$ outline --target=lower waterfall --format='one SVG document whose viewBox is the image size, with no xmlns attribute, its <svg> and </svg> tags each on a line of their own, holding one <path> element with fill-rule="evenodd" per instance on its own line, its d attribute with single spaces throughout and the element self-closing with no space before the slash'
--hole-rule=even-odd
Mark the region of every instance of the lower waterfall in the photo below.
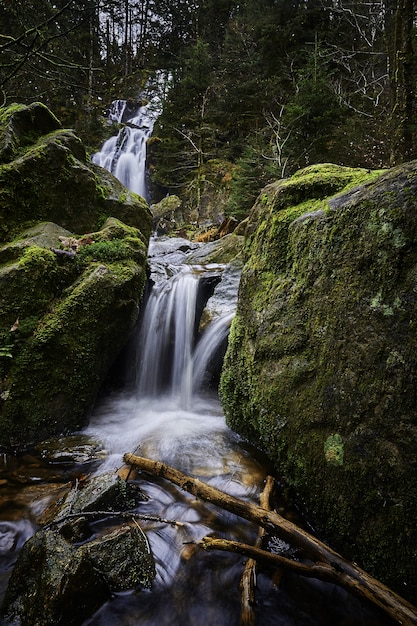
<svg viewBox="0 0 417 626">
<path fill-rule="evenodd" d="M 39 520 L 49 503 L 60 497 L 70 481 L 77 485 L 94 473 L 114 472 L 123 465 L 123 453 L 130 452 L 164 462 L 228 494 L 257 503 L 267 474 L 272 471 L 261 454 L 227 427 L 217 393 L 219 371 L 237 298 L 240 265 L 232 263 L 228 265 L 189 265 L 192 248 L 201 246 L 182 239 L 152 239 L 149 252 L 151 271 L 145 309 L 140 324 L 122 358 L 115 367 L 84 433 L 93 435 L 93 449 L 83 433 L 46 442 L 40 448 L 18 455 L 0 455 L 0 605 L 6 592 L 7 582 L 22 546 L 39 529 Z M 156 577 L 150 590 L 114 593 L 100 609 L 80 626 L 241 626 L 241 595 L 239 586 L 246 558 L 235 554 L 201 550 L 193 543 L 208 535 L 254 544 L 258 530 L 256 526 L 214 505 L 194 497 L 162 479 L 139 473 L 128 477 L 150 498 L 135 505 L 134 515 L 142 518 L 140 524 L 146 534 L 156 565 Z M 285 571 L 276 574 L 263 566 L 257 570 L 254 610 L 256 626 L 394 626 L 379 611 L 337 587 Z M 303 521 L 282 493 L 283 478 L 277 476 L 274 507 L 283 516 L 302 525 Z M 269 551 L 297 558 L 297 553 L 278 537 L 268 539 Z M 102 524 L 114 524 L 107 516 L 90 529 L 98 535 Z"/>
<path fill-rule="evenodd" d="M 223 355 L 237 295 L 238 280 L 229 292 L 231 304 L 218 297 L 222 279 L 230 269 L 223 266 L 194 266 L 187 263 L 190 242 L 166 239 L 153 241 L 150 246 L 151 284 L 140 326 L 127 352 L 128 369 L 122 389 L 115 389 L 100 401 L 86 433 L 104 442 L 108 456 L 97 472 L 121 468 L 123 453 L 130 452 L 166 463 L 231 495 L 257 503 L 267 472 L 264 458 L 227 427 L 216 391 L 216 371 Z M 179 522 L 180 526 L 162 522 L 141 521 L 155 559 L 157 576 L 150 592 L 116 594 L 83 626 L 239 626 L 241 622 L 241 600 L 239 586 L 245 558 L 234 554 L 201 551 L 193 543 L 210 534 L 253 545 L 258 529 L 243 519 L 200 500 L 159 478 L 138 475 L 137 482 L 150 499 L 138 505 L 136 513 Z M 258 626 L 382 626 L 383 621 L 372 621 L 372 616 L 358 601 L 334 586 L 285 573 L 281 584 L 276 584 L 270 573 L 260 570 L 257 577 L 255 613 Z M 293 554 L 293 550 L 282 540 L 274 537 L 269 549 L 284 555 Z M 212 321 L 205 325 L 206 310 L 211 309 Z M 276 504 L 282 512 L 287 504 L 282 501 Z M 210 307 L 210 301 L 223 303 Z"/>
</svg>

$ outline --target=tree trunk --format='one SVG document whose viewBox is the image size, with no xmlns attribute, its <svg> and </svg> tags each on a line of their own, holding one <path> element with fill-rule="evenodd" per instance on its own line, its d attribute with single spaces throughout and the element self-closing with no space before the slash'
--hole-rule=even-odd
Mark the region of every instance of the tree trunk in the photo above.
<svg viewBox="0 0 417 626">
<path fill-rule="evenodd" d="M 417 609 L 380 582 L 373 578 L 355 564 L 350 562 L 316 538 L 275 512 L 230 496 L 161 462 L 154 461 L 128 453 L 124 457 L 124 461 L 154 475 L 163 477 L 188 492 L 204 500 L 217 505 L 265 528 L 270 534 L 278 536 L 304 552 L 307 557 L 318 564 L 311 566 L 294 562 L 279 556 L 268 553 L 270 557 L 275 557 L 274 561 L 297 570 L 301 574 L 306 575 L 311 571 L 311 576 L 343 586 L 360 598 L 368 600 L 379 607 L 391 617 L 405 626 L 415 626 L 417 622 Z"/>
<path fill-rule="evenodd" d="M 413 119 L 415 108 L 415 77 L 416 63 L 414 47 L 414 0 L 388 0 L 386 7 L 386 41 L 389 70 L 391 109 L 391 161 L 393 165 L 415 158 L 415 136 Z"/>
</svg>

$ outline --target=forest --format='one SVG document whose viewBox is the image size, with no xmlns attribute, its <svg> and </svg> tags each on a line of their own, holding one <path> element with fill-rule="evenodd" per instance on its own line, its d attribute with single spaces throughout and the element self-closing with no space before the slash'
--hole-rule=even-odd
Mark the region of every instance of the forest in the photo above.
<svg viewBox="0 0 417 626">
<path fill-rule="evenodd" d="M 180 0 L 174 3 L 166 0 L 1 0 L 0 25 L 0 104 L 41 102 L 47 105 L 66 127 L 73 127 L 91 150 L 96 150 L 109 131 L 104 120 L 111 101 L 118 98 L 138 100 L 145 82 L 157 72 L 165 82 L 163 107 L 148 148 L 154 196 L 175 193 L 192 206 L 200 203 L 203 188 L 222 185 L 229 191 L 225 213 L 243 220 L 260 190 L 267 182 L 288 176 L 306 165 L 323 162 L 371 168 L 389 167 L 415 158 L 417 146 L 415 79 L 416 74 L 415 0 Z"/>
</svg>

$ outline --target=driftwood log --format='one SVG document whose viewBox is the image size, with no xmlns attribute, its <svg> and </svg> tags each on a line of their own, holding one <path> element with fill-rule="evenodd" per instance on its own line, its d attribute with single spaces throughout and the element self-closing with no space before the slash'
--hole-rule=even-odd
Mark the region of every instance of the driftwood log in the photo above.
<svg viewBox="0 0 417 626">
<path fill-rule="evenodd" d="M 386 586 L 368 574 L 354 563 L 348 561 L 321 541 L 277 513 L 226 494 L 163 463 L 128 453 L 124 455 L 124 462 L 153 475 L 163 477 L 193 495 L 223 508 L 262 527 L 272 535 L 278 536 L 302 551 L 313 563 L 312 565 L 296 562 L 281 556 L 272 554 L 251 546 L 243 546 L 235 542 L 227 542 L 227 547 L 221 541 L 205 538 L 199 544 L 208 549 L 217 549 L 238 550 L 256 559 L 268 559 L 281 567 L 287 567 L 303 575 L 316 578 L 339 585 L 358 597 L 369 601 L 380 608 L 393 619 L 405 626 L 417 626 L 417 609 Z"/>
</svg>

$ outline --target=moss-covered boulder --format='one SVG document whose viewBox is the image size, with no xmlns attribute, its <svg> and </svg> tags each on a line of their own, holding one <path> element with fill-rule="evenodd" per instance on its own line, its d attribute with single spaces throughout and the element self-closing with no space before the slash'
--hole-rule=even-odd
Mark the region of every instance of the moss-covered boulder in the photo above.
<svg viewBox="0 0 417 626">
<path fill-rule="evenodd" d="M 221 395 L 229 425 L 265 449 L 314 523 L 341 551 L 415 603 L 417 599 L 417 523 L 417 326 L 417 161 L 382 173 L 324 165 L 304 169 L 291 178 L 265 187 L 254 207 L 246 228 L 245 265 L 241 281 L 237 315 L 234 320 L 221 381 Z"/>
<path fill-rule="evenodd" d="M 98 229 L 107 217 L 114 216 L 128 224 L 140 228 L 145 236 L 150 236 L 151 218 L 145 201 L 134 193 L 129 191 L 114 177 L 105 170 L 89 161 L 82 142 L 71 130 L 63 129 L 54 115 L 42 104 L 34 103 L 28 106 L 16 104 L 0 110 L 0 242 L 10 241 L 17 232 L 40 221 L 51 221 L 73 232 L 83 233 Z"/>
<path fill-rule="evenodd" d="M 126 189 L 107 171 L 88 162 L 81 141 L 70 131 L 62 130 L 58 121 L 47 108 L 39 104 L 27 106 L 16 105 L 0 110 L 0 450 L 23 447 L 49 437 L 71 432 L 82 425 L 110 366 L 126 342 L 138 315 L 139 304 L 144 285 L 147 250 L 152 223 L 152 216 L 144 200 Z"/>
<path fill-rule="evenodd" d="M 152 204 L 150 207 L 153 217 L 153 230 L 159 235 L 165 235 L 184 225 L 184 220 L 182 212 L 182 201 L 175 195 L 168 195 L 156 204 Z"/>
<path fill-rule="evenodd" d="M 5 448 L 21 447 L 54 435 L 70 432 L 82 426 L 86 412 L 93 404 L 100 386 L 112 362 L 125 344 L 137 318 L 139 303 L 145 280 L 146 246 L 139 230 L 125 225 L 111 217 L 104 225 L 102 230 L 88 235 L 89 243 L 68 257 L 58 255 L 65 231 L 48 223 L 39 225 L 22 234 L 22 238 L 0 250 L 0 259 L 7 259 L 0 266 L 0 444 Z"/>
</svg>

